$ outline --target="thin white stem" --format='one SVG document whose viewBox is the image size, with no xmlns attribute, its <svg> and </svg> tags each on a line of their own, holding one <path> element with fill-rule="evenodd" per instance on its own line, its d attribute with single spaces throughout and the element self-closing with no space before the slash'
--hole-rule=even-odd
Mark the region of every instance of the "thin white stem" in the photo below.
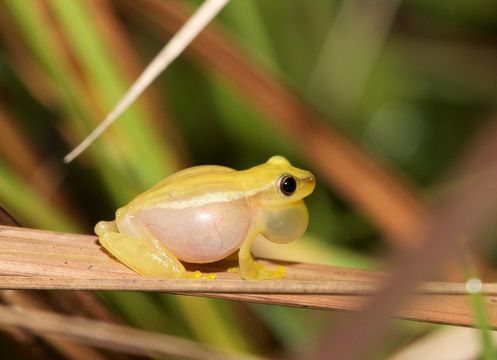
<svg viewBox="0 0 497 360">
<path fill-rule="evenodd" d="M 229 0 L 206 0 L 179 30 L 145 69 L 113 109 L 107 116 L 80 144 L 64 157 L 64 162 L 69 163 L 79 155 L 101 135 L 137 98 L 150 84 L 163 71 L 168 67 L 170 63 L 176 59 L 193 40 L 222 9 L 227 4 Z"/>
</svg>

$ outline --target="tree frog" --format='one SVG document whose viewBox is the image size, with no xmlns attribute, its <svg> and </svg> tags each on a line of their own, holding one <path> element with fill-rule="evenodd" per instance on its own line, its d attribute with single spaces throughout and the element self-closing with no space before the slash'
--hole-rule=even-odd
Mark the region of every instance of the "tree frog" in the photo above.
<svg viewBox="0 0 497 360">
<path fill-rule="evenodd" d="M 125 206 L 117 210 L 115 221 L 101 221 L 94 227 L 101 245 L 119 260 L 133 270 L 144 275 L 178 278 L 189 277 L 181 261 L 192 263 L 208 263 L 218 261 L 238 251 L 238 271 L 243 279 L 264 279 L 284 277 L 284 268 L 270 269 L 255 261 L 249 251 L 255 238 L 260 235 L 275 243 L 288 243 L 300 237 L 306 229 L 308 222 L 308 213 L 303 199 L 313 191 L 316 179 L 310 172 L 293 167 L 283 156 L 273 156 L 267 162 L 243 171 L 220 166 L 197 166 L 180 171 L 166 178 L 147 191 L 139 195 Z"/>
</svg>

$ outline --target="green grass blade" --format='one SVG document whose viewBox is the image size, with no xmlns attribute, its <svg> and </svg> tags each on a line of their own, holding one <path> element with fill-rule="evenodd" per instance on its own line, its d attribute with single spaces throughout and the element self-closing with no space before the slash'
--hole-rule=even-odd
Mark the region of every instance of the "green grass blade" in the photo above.
<svg viewBox="0 0 497 360">
<path fill-rule="evenodd" d="M 476 327 L 480 330 L 480 339 L 482 350 L 482 358 L 485 360 L 497 359 L 497 352 L 493 344 L 489 319 L 489 315 L 485 303 L 485 296 L 481 292 L 481 281 L 476 274 L 476 271 L 471 264 L 468 256 L 463 250 L 460 254 L 461 259 L 464 269 L 467 281 L 466 286 L 467 290 L 468 290 L 470 303 L 472 307 L 474 315 Z"/>
<path fill-rule="evenodd" d="M 482 358 L 485 360 L 492 360 L 497 358 L 497 352 L 493 344 L 491 333 L 491 327 L 489 321 L 489 315 L 485 305 L 485 298 L 482 294 L 478 293 L 470 294 L 470 299 L 474 314 L 477 327 L 480 331 L 480 340 L 482 348 Z"/>
<path fill-rule="evenodd" d="M 68 37 L 88 79 L 91 85 L 99 95 L 102 105 L 107 109 L 111 109 L 126 91 L 128 84 L 123 75 L 115 64 L 117 60 L 112 58 L 110 50 L 106 47 L 98 33 L 94 21 L 90 16 L 85 2 L 69 2 L 62 0 L 53 0 L 48 3 L 54 11 L 65 33 Z M 129 162 L 134 175 L 138 177 L 143 188 L 149 187 L 173 170 L 172 153 L 156 135 L 150 127 L 146 112 L 139 106 L 131 106 L 123 115 L 116 127 L 123 146 L 119 149 L 124 152 Z"/>
<path fill-rule="evenodd" d="M 229 321 L 233 321 L 236 319 L 228 317 L 228 314 L 224 314 L 218 307 L 219 303 L 211 299 L 205 299 L 194 297 L 182 296 L 176 298 L 178 305 L 186 319 L 194 335 L 198 338 L 211 345 L 220 347 L 236 351 L 242 351 L 246 352 L 251 348 L 250 341 L 242 337 L 238 331 L 232 331 L 237 325 L 230 325 Z"/>
<path fill-rule="evenodd" d="M 48 229 L 63 231 L 75 231 L 78 227 L 60 211 L 57 210 L 47 199 L 43 197 L 24 180 L 15 174 L 0 160 L 0 200 L 22 224 Z"/>
</svg>

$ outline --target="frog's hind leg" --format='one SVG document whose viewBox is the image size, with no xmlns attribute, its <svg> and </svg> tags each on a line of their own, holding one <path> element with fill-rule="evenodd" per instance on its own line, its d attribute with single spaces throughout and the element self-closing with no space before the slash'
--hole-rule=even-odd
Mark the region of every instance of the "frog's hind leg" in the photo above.
<svg viewBox="0 0 497 360">
<path fill-rule="evenodd" d="M 258 233 L 253 230 L 251 230 L 245 239 L 240 247 L 238 255 L 239 261 L 239 267 L 240 275 L 245 279 L 267 279 L 284 278 L 285 274 L 285 269 L 283 266 L 279 266 L 273 269 L 268 268 L 253 259 L 250 250 L 254 241 L 258 234 Z"/>
<path fill-rule="evenodd" d="M 125 234 L 119 232 L 114 221 L 107 222 L 101 221 L 95 227 L 95 232 L 99 237 L 99 241 L 103 247 L 124 264 L 133 270 L 143 275 L 154 276 L 175 277 L 173 278 L 185 277 L 186 273 L 184 266 L 181 263 L 172 253 L 160 244 L 157 240 L 150 237 L 135 237 Z"/>
</svg>

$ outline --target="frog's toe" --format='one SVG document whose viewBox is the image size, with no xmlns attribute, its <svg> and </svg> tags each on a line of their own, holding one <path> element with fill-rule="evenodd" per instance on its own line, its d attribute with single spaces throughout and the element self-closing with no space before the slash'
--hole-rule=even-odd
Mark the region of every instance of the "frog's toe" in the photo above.
<svg viewBox="0 0 497 360">
<path fill-rule="evenodd" d="M 232 273 L 238 273 L 239 275 L 240 271 L 240 268 L 238 267 L 230 267 L 232 268 L 228 268 L 227 271 L 227 272 Z"/>
<path fill-rule="evenodd" d="M 101 221 L 96 224 L 94 231 L 98 236 L 101 236 L 106 233 L 111 232 L 116 232 L 118 231 L 114 221 Z"/>
<path fill-rule="evenodd" d="M 277 267 L 271 270 L 268 270 L 267 277 L 265 278 L 270 279 L 278 279 L 285 278 L 286 270 L 284 266 L 277 266 Z"/>
<path fill-rule="evenodd" d="M 275 268 L 269 268 L 262 266 L 257 273 L 255 280 L 256 279 L 262 280 L 267 279 L 277 279 L 284 278 L 285 276 L 285 267 L 281 266 L 279 266 Z"/>
<path fill-rule="evenodd" d="M 184 274 L 183 277 L 184 279 L 199 280 L 215 280 L 217 275 L 214 273 L 203 273 L 199 271 L 195 271 L 193 272 L 189 272 Z"/>
<path fill-rule="evenodd" d="M 229 271 L 233 269 L 228 269 L 228 271 L 233 272 L 240 272 L 242 277 L 247 280 L 261 280 L 276 279 L 280 279 L 285 277 L 285 266 L 279 266 L 275 268 L 270 268 L 263 265 L 255 261 L 254 264 L 248 271 L 242 271 L 238 268 L 234 268 L 234 271 Z"/>
</svg>

